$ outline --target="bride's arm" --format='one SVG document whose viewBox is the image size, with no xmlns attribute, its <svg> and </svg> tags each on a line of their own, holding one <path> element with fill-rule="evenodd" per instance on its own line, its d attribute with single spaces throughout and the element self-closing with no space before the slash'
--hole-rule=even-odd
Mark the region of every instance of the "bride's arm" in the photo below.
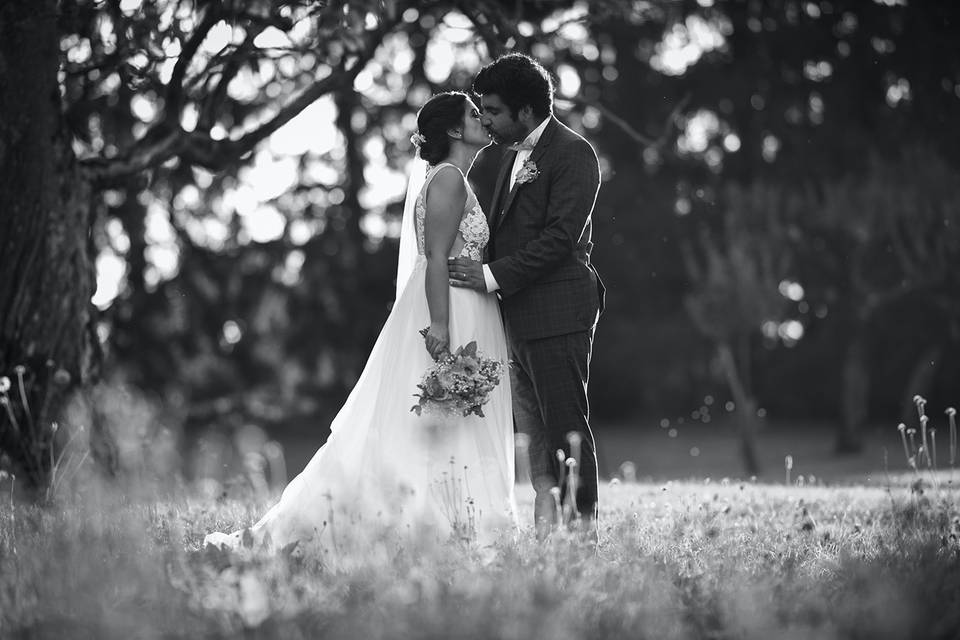
<svg viewBox="0 0 960 640">
<path fill-rule="evenodd" d="M 455 167 L 441 168 L 428 187 L 426 195 L 424 229 L 424 247 L 427 262 L 425 280 L 425 290 L 430 316 L 431 324 L 425 338 L 426 347 L 434 358 L 449 347 L 449 281 L 447 260 L 459 229 L 466 198 L 466 191 L 463 177 Z"/>
</svg>

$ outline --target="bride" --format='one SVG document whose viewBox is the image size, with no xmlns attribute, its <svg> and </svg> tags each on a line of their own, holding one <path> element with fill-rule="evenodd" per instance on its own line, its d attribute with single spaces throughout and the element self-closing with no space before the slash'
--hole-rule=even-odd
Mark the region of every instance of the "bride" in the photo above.
<svg viewBox="0 0 960 640">
<path fill-rule="evenodd" d="M 509 377 L 505 375 L 491 393 L 481 416 L 447 417 L 412 412 L 418 383 L 438 355 L 475 340 L 485 356 L 507 362 L 508 354 L 496 296 L 449 286 L 447 258 L 459 256 L 480 260 L 489 236 L 486 219 L 464 175 L 489 139 L 480 122 L 478 109 L 464 92 L 448 92 L 432 97 L 417 114 L 418 131 L 410 138 L 419 149 L 421 176 L 412 171 L 402 223 L 396 300 L 357 383 L 331 425 L 331 435 L 300 474 L 291 481 L 276 504 L 249 530 L 207 535 L 203 544 L 237 547 L 253 538 L 254 544 L 282 548 L 295 542 L 327 554 L 342 551 L 347 543 L 363 549 L 361 541 L 375 535 L 402 544 L 431 544 L 453 537 L 487 545 L 501 534 L 517 531 L 514 491 L 513 431 Z"/>
</svg>

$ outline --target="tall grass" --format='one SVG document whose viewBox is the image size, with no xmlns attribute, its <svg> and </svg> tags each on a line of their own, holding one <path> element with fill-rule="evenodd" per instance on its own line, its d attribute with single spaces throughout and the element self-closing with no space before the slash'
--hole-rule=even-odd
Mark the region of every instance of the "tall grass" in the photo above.
<svg viewBox="0 0 960 640">
<path fill-rule="evenodd" d="M 955 638 L 960 631 L 960 512 L 953 484 L 921 496 L 902 488 L 780 486 L 737 483 L 610 484 L 602 490 L 601 541 L 598 549 L 558 534 L 543 545 L 536 544 L 529 524 L 518 540 L 503 541 L 492 553 L 453 544 L 427 550 L 369 549 L 352 557 L 350 571 L 334 570 L 318 559 L 281 554 L 232 554 L 199 547 L 205 533 L 250 525 L 267 505 L 262 499 L 216 500 L 182 487 L 166 494 L 131 499 L 88 479 L 82 490 L 45 508 L 6 504 L 0 514 L 0 637 L 60 638 L 229 638 Z M 521 512 L 531 513 L 532 496 L 521 491 Z"/>
<path fill-rule="evenodd" d="M 43 506 L 16 502 L 13 477 L 0 477 L 0 638 L 489 638 L 545 639 L 670 638 L 945 638 L 960 638 L 960 487 L 954 477 L 956 413 L 948 409 L 947 469 L 937 470 L 933 426 L 928 434 L 929 450 L 903 425 L 899 430 L 909 473 L 890 479 L 886 488 L 825 486 L 792 478 L 792 458 L 785 459 L 785 485 L 729 481 L 637 484 L 634 464 L 621 465 L 622 480 L 601 487 L 600 546 L 558 533 L 538 545 L 531 524 L 533 494 L 524 486 L 519 489 L 520 513 L 527 517 L 522 534 L 484 550 L 453 542 L 438 546 L 377 539 L 336 559 L 249 549 L 236 554 L 200 546 L 207 532 L 234 530 L 252 524 L 268 507 L 285 473 L 273 443 L 251 430 L 239 431 L 236 462 L 248 479 L 226 492 L 214 482 L 165 481 L 184 465 L 174 435 L 145 408 L 120 395 L 104 397 L 127 410 L 106 412 L 118 421 L 108 428 L 133 435 L 120 442 L 121 480 L 101 481 L 88 465 L 70 474 Z M 224 462 L 218 447 L 198 446 L 194 466 L 200 478 Z"/>
</svg>

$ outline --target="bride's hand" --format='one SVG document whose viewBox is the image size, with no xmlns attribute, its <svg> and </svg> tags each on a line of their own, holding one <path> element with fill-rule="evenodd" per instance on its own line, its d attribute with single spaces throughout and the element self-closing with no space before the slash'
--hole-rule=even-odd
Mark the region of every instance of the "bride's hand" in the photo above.
<svg viewBox="0 0 960 640">
<path fill-rule="evenodd" d="M 432 325 L 423 332 L 426 349 L 434 360 L 438 359 L 443 353 L 449 351 L 449 331 L 448 327 L 443 325 L 431 324 Z"/>
</svg>

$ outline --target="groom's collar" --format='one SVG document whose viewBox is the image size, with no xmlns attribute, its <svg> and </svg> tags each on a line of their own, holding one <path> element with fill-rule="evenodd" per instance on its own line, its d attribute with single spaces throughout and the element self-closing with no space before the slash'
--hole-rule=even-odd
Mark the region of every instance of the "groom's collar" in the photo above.
<svg viewBox="0 0 960 640">
<path fill-rule="evenodd" d="M 552 114 L 550 114 L 545 118 L 543 119 L 541 123 L 528 134 L 520 144 L 522 146 L 532 148 L 538 143 L 544 131 L 552 118 Z"/>
</svg>

